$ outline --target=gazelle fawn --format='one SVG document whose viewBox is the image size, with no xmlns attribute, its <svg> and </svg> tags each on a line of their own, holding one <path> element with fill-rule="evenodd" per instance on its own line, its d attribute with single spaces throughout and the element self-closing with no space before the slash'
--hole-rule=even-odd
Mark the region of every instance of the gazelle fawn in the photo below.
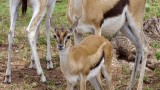
<svg viewBox="0 0 160 90">
<path fill-rule="evenodd" d="M 140 71 L 139 80 L 137 90 L 142 90 L 143 88 L 143 81 L 145 70 L 146 63 L 147 59 L 148 50 L 147 45 L 148 45 L 144 34 L 142 29 L 143 17 L 143 13 L 145 8 L 145 4 L 146 0 L 69 0 L 68 3 L 68 19 L 72 25 L 76 20 L 76 19 L 80 17 L 75 33 L 76 43 L 79 43 L 82 39 L 82 35 L 85 33 L 93 33 L 97 35 L 101 35 L 111 37 L 118 31 L 120 31 L 135 45 L 136 49 L 136 55 L 135 64 L 133 68 L 131 76 L 130 81 L 128 84 L 127 90 L 131 90 L 135 84 L 138 71 Z"/>
<path fill-rule="evenodd" d="M 54 37 L 56 41 L 58 50 L 59 50 L 60 60 L 60 66 L 65 78 L 66 78 L 67 82 L 67 90 L 73 90 L 74 88 L 75 83 L 79 80 L 80 80 L 80 90 L 86 90 L 86 83 L 89 79 L 90 84 L 91 83 L 93 87 L 94 85 L 95 90 L 102 90 L 101 84 L 100 83 L 96 77 L 97 77 L 100 71 L 102 71 L 102 73 L 106 81 L 106 90 L 110 90 L 111 88 L 111 71 L 112 53 L 112 46 L 110 42 L 108 40 L 101 36 L 95 35 L 91 35 L 87 37 L 78 44 L 79 45 L 72 46 L 71 42 L 71 38 L 73 31 L 74 28 L 69 29 L 65 29 L 61 28 L 63 29 L 55 29 L 54 32 Z"/>
</svg>

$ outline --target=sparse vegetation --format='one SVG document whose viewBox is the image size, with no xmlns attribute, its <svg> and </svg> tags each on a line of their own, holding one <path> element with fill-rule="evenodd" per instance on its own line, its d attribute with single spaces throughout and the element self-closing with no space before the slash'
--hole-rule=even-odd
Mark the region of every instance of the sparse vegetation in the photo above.
<svg viewBox="0 0 160 90">
<path fill-rule="evenodd" d="M 147 19 L 151 17 L 155 17 L 156 18 L 160 17 L 160 11 L 159 13 L 160 9 L 160 1 L 158 0 L 147 0 L 146 9 L 145 10 L 145 14 L 144 18 Z"/>
<path fill-rule="evenodd" d="M 157 49 L 157 51 L 155 55 L 157 60 L 160 60 L 160 50 L 159 52 L 160 48 L 160 42 L 155 42 L 152 46 L 152 47 Z"/>
<path fill-rule="evenodd" d="M 155 55 L 158 61 L 159 59 L 160 61 L 160 51 L 156 52 L 156 55 Z"/>
</svg>

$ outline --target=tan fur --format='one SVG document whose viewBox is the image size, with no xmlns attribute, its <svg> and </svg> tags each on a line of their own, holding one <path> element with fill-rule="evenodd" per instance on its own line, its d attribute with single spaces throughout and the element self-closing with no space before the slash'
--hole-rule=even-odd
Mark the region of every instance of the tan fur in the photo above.
<svg viewBox="0 0 160 90">
<path fill-rule="evenodd" d="M 103 14 L 109 10 L 114 7 L 114 5 L 120 0 L 111 0 L 113 1 L 109 0 L 95 0 L 94 2 L 91 0 L 85 0 L 84 2 L 83 0 L 82 13 L 82 19 L 83 17 L 82 22 L 89 24 L 92 24 L 99 25 L 100 21 L 103 17 Z"/>
<path fill-rule="evenodd" d="M 68 11 L 67 16 L 68 20 L 72 25 L 75 21 L 76 23 L 76 18 L 79 18 L 81 14 L 81 10 L 82 6 L 81 7 L 82 1 L 83 0 L 68 0 Z M 75 4 L 76 1 L 78 1 L 76 5 Z M 78 4 L 78 5 L 77 6 L 77 4 Z"/>
<path fill-rule="evenodd" d="M 109 75 L 111 79 L 111 71 L 112 53 L 112 46 L 110 42 L 106 39 L 103 37 L 95 35 L 91 35 L 87 37 L 79 44 L 72 47 L 71 46 L 71 40 L 67 40 L 66 44 L 65 49 L 69 49 L 66 54 L 65 60 L 62 60 L 61 55 L 62 52 L 66 52 L 64 51 L 60 51 L 60 60 L 61 58 L 60 64 L 61 69 L 64 75 L 67 80 L 67 82 L 69 82 L 68 77 L 74 75 L 80 76 L 81 79 L 80 84 L 80 90 L 86 90 L 86 85 L 85 85 L 87 77 L 91 70 L 91 68 L 95 66 L 99 61 L 102 56 L 102 55 L 104 51 L 104 64 L 106 72 L 109 74 Z M 63 31 L 57 30 L 55 36 L 56 34 L 57 43 L 59 46 L 60 42 L 60 38 L 64 38 L 67 37 L 67 35 L 63 33 L 69 32 L 67 31 Z M 111 80 L 110 80 L 106 82 L 108 82 L 108 84 L 111 84 Z M 108 89 L 106 90 L 110 90 L 110 85 L 108 85 Z M 69 85 L 67 85 L 68 89 L 66 90 L 69 90 Z M 62 39 L 64 40 L 66 39 Z"/>
<path fill-rule="evenodd" d="M 134 19 L 136 23 L 135 23 L 138 27 L 139 30 L 142 30 L 143 19 L 143 15 L 145 7 L 145 4 L 146 0 L 130 0 L 129 12 L 130 12 Z"/>
<path fill-rule="evenodd" d="M 112 56 L 111 52 L 112 47 L 109 41 L 104 38 L 97 36 L 92 36 L 92 35 L 88 37 L 82 41 L 79 45 L 74 46 L 69 50 L 71 50 L 69 54 L 68 61 L 69 59 L 72 67 L 77 67 L 77 69 L 73 68 L 71 70 L 72 72 L 70 73 L 78 73 L 80 72 L 89 73 L 91 65 L 92 66 L 94 66 L 95 63 L 97 63 L 102 54 L 103 50 L 103 48 L 107 48 L 104 51 L 106 50 L 108 52 L 106 53 L 107 57 L 111 57 Z M 94 42 L 91 41 L 94 39 Z M 105 64 L 109 64 L 111 63 L 107 63 Z"/>
<path fill-rule="evenodd" d="M 82 18 L 80 18 L 80 21 L 86 24 L 93 25 L 96 29 L 94 30 L 100 30 L 100 26 L 99 26 L 101 22 L 100 22 L 103 18 L 103 14 L 108 11 L 112 8 L 114 7 L 114 5 L 120 0 L 95 0 L 93 3 L 93 0 L 81 0 L 83 3 L 84 4 L 78 3 L 83 6 L 80 8 L 73 7 L 74 3 L 73 1 L 75 0 L 69 0 L 68 6 L 68 10 L 69 11 L 67 12 L 71 14 L 70 17 L 68 13 L 68 18 L 68 19 L 72 25 L 75 21 L 75 19 L 71 18 L 71 17 L 75 16 L 79 18 L 82 14 Z M 145 6 L 145 1 L 147 0 L 129 0 L 130 4 L 129 2 L 129 11 L 134 18 L 135 21 L 139 29 L 141 30 L 142 23 L 143 19 L 143 14 Z M 98 32 L 100 31 L 95 31 Z"/>
</svg>

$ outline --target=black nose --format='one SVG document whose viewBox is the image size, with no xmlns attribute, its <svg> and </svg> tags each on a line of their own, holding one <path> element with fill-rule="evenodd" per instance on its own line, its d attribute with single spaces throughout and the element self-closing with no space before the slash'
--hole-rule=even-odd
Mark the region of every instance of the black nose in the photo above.
<svg viewBox="0 0 160 90">
<path fill-rule="evenodd" d="M 64 45 L 63 44 L 61 44 L 57 46 L 60 48 L 58 49 L 62 50 Z"/>
<path fill-rule="evenodd" d="M 62 47 L 65 45 L 61 44 L 57 46 Z"/>
</svg>

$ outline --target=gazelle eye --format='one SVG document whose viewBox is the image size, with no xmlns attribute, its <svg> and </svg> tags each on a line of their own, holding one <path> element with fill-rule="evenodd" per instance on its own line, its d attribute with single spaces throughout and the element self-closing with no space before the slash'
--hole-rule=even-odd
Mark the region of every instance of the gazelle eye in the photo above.
<svg viewBox="0 0 160 90">
<path fill-rule="evenodd" d="M 52 36 L 56 39 L 58 37 L 55 35 Z"/>
<path fill-rule="evenodd" d="M 71 38 L 70 34 L 68 37 L 67 35 L 67 39 L 70 39 Z"/>
</svg>

